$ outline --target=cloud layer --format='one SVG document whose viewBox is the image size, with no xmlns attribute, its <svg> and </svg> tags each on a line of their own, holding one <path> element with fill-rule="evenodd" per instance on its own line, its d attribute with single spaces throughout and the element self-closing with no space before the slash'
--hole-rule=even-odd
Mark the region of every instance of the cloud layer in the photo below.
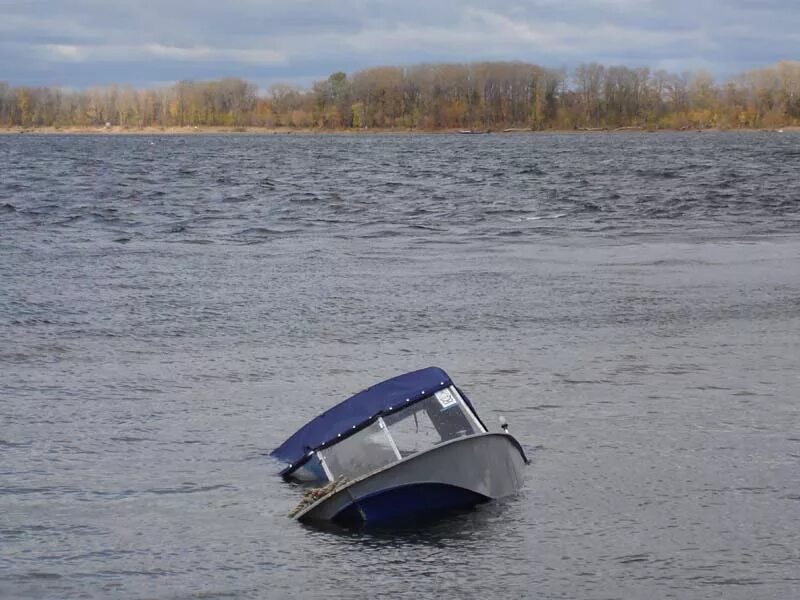
<svg viewBox="0 0 800 600">
<path fill-rule="evenodd" d="M 722 76 L 785 59 L 800 59 L 800 4 L 795 0 L 534 0 L 512 3 L 487 0 L 459 1 L 324 0 L 230 0 L 224 3 L 199 0 L 0 0 L 0 79 L 13 84 L 38 84 L 80 87 L 117 82 L 140 86 L 180 80 L 240 76 L 264 86 L 277 81 L 307 83 L 339 69 L 349 71 L 373 65 L 450 61 L 523 60 L 556 67 L 592 62 L 684 70 L 702 67 Z"/>
</svg>

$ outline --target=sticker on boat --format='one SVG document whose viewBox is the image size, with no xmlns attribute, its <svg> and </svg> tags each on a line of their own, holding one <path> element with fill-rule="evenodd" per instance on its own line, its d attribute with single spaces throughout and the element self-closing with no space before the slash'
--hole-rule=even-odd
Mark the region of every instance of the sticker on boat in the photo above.
<svg viewBox="0 0 800 600">
<path fill-rule="evenodd" d="M 434 394 L 440 404 L 442 408 L 447 408 L 456 404 L 458 400 L 456 400 L 448 389 L 444 389 Z"/>
</svg>

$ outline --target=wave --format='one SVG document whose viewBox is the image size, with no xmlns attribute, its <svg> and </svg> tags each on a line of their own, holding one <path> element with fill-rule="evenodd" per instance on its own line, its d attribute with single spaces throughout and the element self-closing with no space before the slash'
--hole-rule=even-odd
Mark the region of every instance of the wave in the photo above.
<svg viewBox="0 0 800 600">
<path fill-rule="evenodd" d="M 525 221 L 533 221 L 549 219 L 556 219 L 565 217 L 569 213 L 555 213 L 557 214 L 544 215 L 525 217 Z"/>
<path fill-rule="evenodd" d="M 263 227 L 250 227 L 236 233 L 235 235 L 245 237 L 270 237 L 291 235 L 300 232 L 300 229 L 275 229 Z"/>
</svg>

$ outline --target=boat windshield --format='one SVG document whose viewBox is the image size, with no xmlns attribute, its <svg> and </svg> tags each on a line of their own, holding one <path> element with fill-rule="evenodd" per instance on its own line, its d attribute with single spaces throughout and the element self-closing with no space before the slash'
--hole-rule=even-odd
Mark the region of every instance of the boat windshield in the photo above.
<svg viewBox="0 0 800 600">
<path fill-rule="evenodd" d="M 329 480 L 338 480 L 342 478 L 351 478 L 368 473 L 393 462 L 398 459 L 391 439 L 386 431 L 386 426 L 381 418 L 370 425 L 330 447 L 317 451 Z"/>
<path fill-rule="evenodd" d="M 485 431 L 454 387 L 449 387 L 405 408 L 379 419 L 367 427 L 337 443 L 317 452 L 329 479 L 351 478 L 366 474 L 418 452 L 429 449 L 438 444 L 457 438 Z"/>
<path fill-rule="evenodd" d="M 400 453 L 403 457 L 432 447 L 443 442 L 482 431 L 481 427 L 454 388 L 446 388 L 423 400 L 384 418 L 389 431 Z"/>
</svg>

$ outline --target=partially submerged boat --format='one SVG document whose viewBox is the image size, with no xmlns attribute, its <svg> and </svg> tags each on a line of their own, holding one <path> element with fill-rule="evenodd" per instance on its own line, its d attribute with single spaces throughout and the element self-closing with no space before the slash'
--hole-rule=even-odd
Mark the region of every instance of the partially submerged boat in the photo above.
<svg viewBox="0 0 800 600">
<path fill-rule="evenodd" d="M 389 379 L 357 394 L 311 420 L 270 454 L 288 465 L 279 473 L 287 481 L 319 483 L 321 487 L 311 489 L 292 515 L 300 521 L 332 521 L 342 524 L 360 523 L 386 524 L 410 517 L 424 516 L 455 508 L 466 508 L 482 502 L 514 494 L 521 488 L 523 467 L 529 462 L 520 443 L 508 432 L 505 423 L 502 432 L 489 432 L 467 397 L 441 368 L 431 367 Z"/>
</svg>

